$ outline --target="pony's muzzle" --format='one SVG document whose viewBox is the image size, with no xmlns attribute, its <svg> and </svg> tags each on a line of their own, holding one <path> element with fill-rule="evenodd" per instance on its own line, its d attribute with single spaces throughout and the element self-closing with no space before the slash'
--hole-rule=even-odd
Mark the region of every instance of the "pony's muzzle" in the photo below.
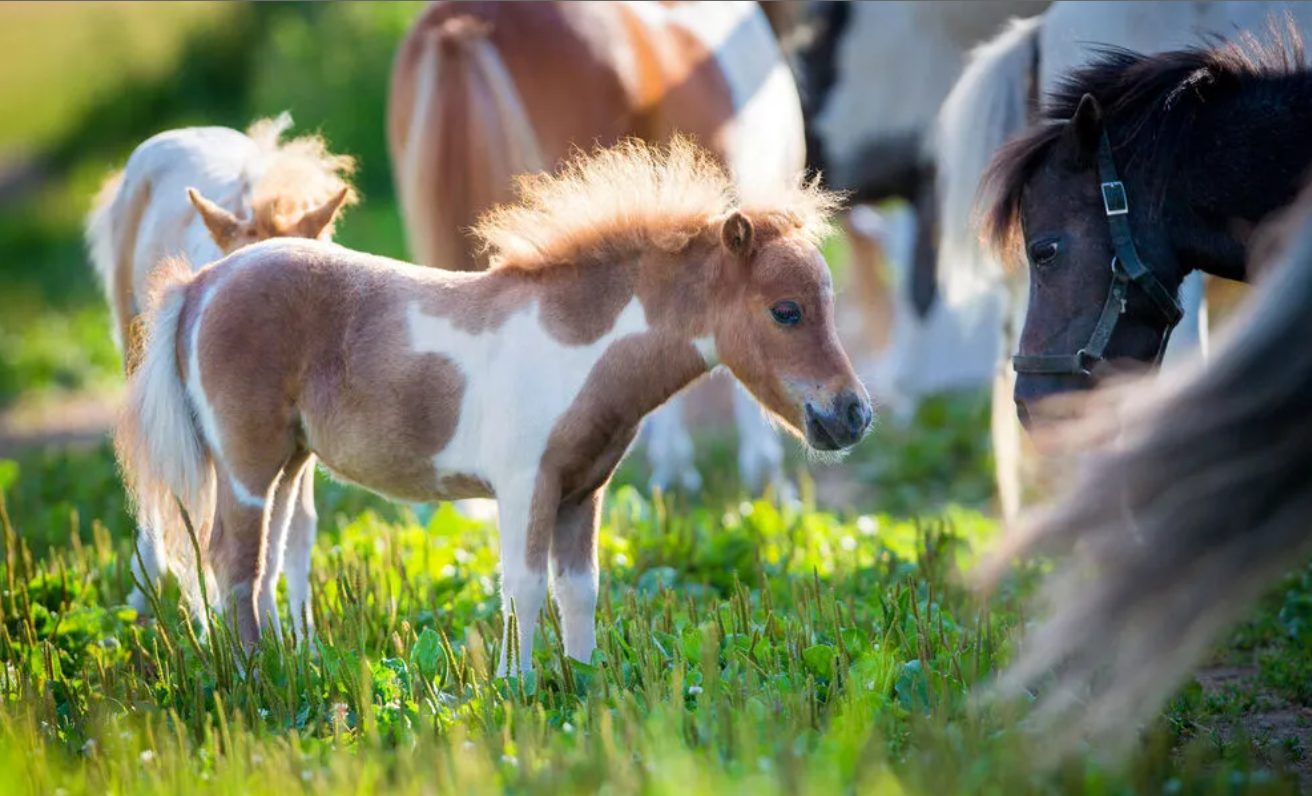
<svg viewBox="0 0 1312 796">
<path fill-rule="evenodd" d="M 805 406 L 805 433 L 808 444 L 819 450 L 837 450 L 850 447 L 861 440 L 873 421 L 873 410 L 868 398 L 850 390 L 845 390 L 837 395 L 828 406 L 819 406 L 814 402 L 808 401 Z"/>
</svg>

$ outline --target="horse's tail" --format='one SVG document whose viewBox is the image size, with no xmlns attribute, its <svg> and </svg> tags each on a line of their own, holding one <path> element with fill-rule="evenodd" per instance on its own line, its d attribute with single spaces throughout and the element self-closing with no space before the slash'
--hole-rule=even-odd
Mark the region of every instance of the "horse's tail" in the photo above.
<svg viewBox="0 0 1312 796">
<path fill-rule="evenodd" d="M 1045 591 L 1051 613 L 1023 644 L 1018 660 L 1001 681 L 1008 692 L 1043 682 L 1041 703 L 1049 717 L 1068 721 L 1067 730 L 1100 734 L 1129 730 L 1167 697 L 1188 667 L 1205 655 L 1217 635 L 1239 618 L 1281 574 L 1300 565 L 1312 542 L 1312 345 L 1312 212 L 1306 197 L 1301 228 L 1241 313 L 1231 322 L 1206 369 L 1197 360 L 1164 372 L 1157 383 L 1133 382 L 1094 399 L 1092 419 L 1073 444 L 1083 448 L 1091 441 L 1112 440 L 1110 449 L 1098 455 L 1063 499 L 1024 522 L 994 562 L 995 575 L 1013 554 L 1042 548 L 1075 549 L 1073 558 L 1049 577 Z M 1056 682 L 1044 680 L 1055 669 Z"/>
<path fill-rule="evenodd" d="M 102 185 L 85 220 L 85 235 L 89 254 L 110 308 L 114 340 L 124 355 L 124 367 L 129 368 L 136 349 L 132 336 L 132 324 L 136 311 L 133 293 L 133 263 L 138 232 L 150 197 L 149 186 L 143 180 L 130 184 L 130 195 L 124 195 L 125 171 L 121 170 L 110 175 Z"/>
<path fill-rule="evenodd" d="M 192 543 L 178 505 L 190 519 L 202 551 L 206 549 L 215 505 L 215 474 L 211 455 L 197 424 L 179 364 L 177 339 L 188 287 L 194 275 L 184 259 L 165 259 L 152 275 L 149 306 L 145 314 L 145 336 L 141 362 L 129 378 L 126 400 L 115 431 L 115 445 L 124 480 L 142 532 L 155 534 L 156 549 L 162 551 L 169 568 L 178 576 L 193 605 L 197 605 L 196 566 Z"/>
<path fill-rule="evenodd" d="M 418 55 L 407 63 L 404 49 L 393 76 L 389 137 L 394 172 L 412 251 L 418 262 L 435 267 L 471 269 L 479 266 L 465 233 L 480 213 L 509 195 L 514 175 L 542 171 L 546 166 L 534 128 L 512 77 L 490 36 L 491 22 L 466 14 L 448 18 L 435 28 L 418 29 Z M 401 95 L 406 84 L 414 87 L 408 96 Z"/>
<path fill-rule="evenodd" d="M 950 303 L 960 303 L 995 285 L 1001 274 L 997 266 L 982 250 L 975 235 L 974 210 L 979 183 L 996 151 L 1027 125 L 1042 16 L 1012 20 L 1001 34 L 973 49 L 965 69 L 946 98 L 937 118 L 932 143 L 937 166 L 941 212 L 938 271 L 940 287 Z"/>
</svg>

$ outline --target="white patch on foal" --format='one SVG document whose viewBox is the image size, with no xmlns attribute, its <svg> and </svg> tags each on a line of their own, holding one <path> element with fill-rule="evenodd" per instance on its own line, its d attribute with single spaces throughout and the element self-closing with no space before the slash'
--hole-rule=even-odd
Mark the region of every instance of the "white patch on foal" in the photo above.
<svg viewBox="0 0 1312 796">
<path fill-rule="evenodd" d="M 518 626 L 519 671 L 532 670 L 531 651 L 535 623 L 546 598 L 547 572 L 529 571 L 525 557 L 534 491 L 541 460 L 556 424 L 577 399 L 593 369 L 614 342 L 649 329 L 644 308 L 635 296 L 622 310 L 610 330 L 591 343 L 575 346 L 560 342 L 542 325 L 540 305 L 535 301 L 511 314 L 499 328 L 475 334 L 459 329 L 450 319 L 425 314 L 415 301 L 408 308 L 409 341 L 414 352 L 440 354 L 455 363 L 466 381 L 457 426 L 449 443 L 433 460 L 438 479 L 455 475 L 475 476 L 491 484 L 500 512 L 503 611 L 514 605 Z M 499 675 L 507 673 L 509 638 L 499 668 Z M 587 643 L 587 637 L 573 640 L 578 652 Z"/>
<path fill-rule="evenodd" d="M 449 444 L 432 459 L 439 478 L 459 475 L 479 477 L 491 484 L 502 501 L 501 488 L 524 479 L 536 479 L 538 467 L 556 423 L 572 405 L 594 367 L 614 341 L 648 330 L 645 311 L 636 296 L 623 308 L 610 331 L 588 344 L 575 346 L 557 341 L 541 322 L 539 302 L 534 301 L 511 314 L 498 329 L 473 334 L 459 328 L 448 318 L 424 314 L 416 301 L 409 306 L 408 321 L 411 348 L 418 353 L 437 353 L 453 361 L 466 381 L 457 425 Z"/>
</svg>

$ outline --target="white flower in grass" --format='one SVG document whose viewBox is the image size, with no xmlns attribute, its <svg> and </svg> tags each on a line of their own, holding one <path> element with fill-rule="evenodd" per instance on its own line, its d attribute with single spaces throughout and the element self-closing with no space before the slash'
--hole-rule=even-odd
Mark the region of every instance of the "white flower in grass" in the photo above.
<svg viewBox="0 0 1312 796">
<path fill-rule="evenodd" d="M 864 536 L 873 536 L 877 534 L 878 530 L 878 522 L 874 517 L 867 515 L 863 515 L 857 519 L 856 525 L 860 534 Z"/>
<path fill-rule="evenodd" d="M 614 557 L 614 564 L 621 567 L 628 566 L 630 562 L 628 557 L 623 553 L 616 553 Z"/>
<path fill-rule="evenodd" d="M 562 731 L 568 734 L 573 734 L 575 727 L 568 721 L 563 723 L 561 727 Z"/>
<path fill-rule="evenodd" d="M 703 688 L 697 685 L 693 685 L 688 687 L 687 692 L 690 695 L 694 696 L 703 693 Z"/>
<path fill-rule="evenodd" d="M 153 750 L 147 749 L 139 753 L 139 759 L 142 765 L 148 765 L 154 762 L 155 758 L 155 754 Z"/>
<path fill-rule="evenodd" d="M 853 552 L 857 547 L 857 543 L 855 538 L 850 535 L 844 535 L 840 541 L 840 548 L 846 552 Z"/>
</svg>

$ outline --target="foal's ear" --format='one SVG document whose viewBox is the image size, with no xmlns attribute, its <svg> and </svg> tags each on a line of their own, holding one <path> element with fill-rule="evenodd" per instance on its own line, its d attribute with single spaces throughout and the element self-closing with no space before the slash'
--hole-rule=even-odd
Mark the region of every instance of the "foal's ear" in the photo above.
<svg viewBox="0 0 1312 796">
<path fill-rule="evenodd" d="M 751 249 L 754 235 L 754 230 L 751 221 L 739 211 L 735 211 L 723 221 L 721 233 L 721 240 L 726 249 L 736 257 L 743 258 L 747 256 Z"/>
<path fill-rule="evenodd" d="M 1086 93 L 1082 97 L 1076 110 L 1070 121 L 1069 133 L 1074 136 L 1075 143 L 1082 154 L 1091 155 L 1096 152 L 1103 129 L 1103 113 L 1099 102 L 1092 94 Z"/>
<path fill-rule="evenodd" d="M 227 252 L 243 230 L 243 224 L 234 214 L 202 196 L 196 189 L 188 187 L 187 192 L 188 198 L 196 209 L 214 241 L 222 251 Z"/>
<path fill-rule="evenodd" d="M 322 205 L 306 212 L 299 220 L 296 227 L 296 234 L 301 237 L 308 238 L 317 238 L 330 226 L 338 212 L 345 203 L 349 196 L 351 191 L 350 187 L 343 187 L 340 191 Z"/>
</svg>

